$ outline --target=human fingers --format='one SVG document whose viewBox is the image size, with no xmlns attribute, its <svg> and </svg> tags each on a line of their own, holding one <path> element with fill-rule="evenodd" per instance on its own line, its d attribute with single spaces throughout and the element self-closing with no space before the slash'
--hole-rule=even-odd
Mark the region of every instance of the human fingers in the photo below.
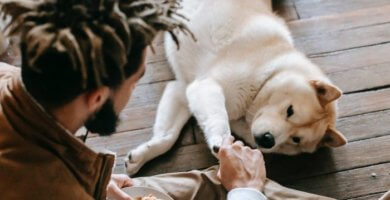
<svg viewBox="0 0 390 200">
<path fill-rule="evenodd" d="M 218 158 L 221 159 L 221 157 L 226 157 L 230 148 L 231 148 L 231 146 L 234 140 L 234 139 L 231 135 L 227 137 L 223 140 L 222 145 L 219 150 L 218 153 Z"/>
<path fill-rule="evenodd" d="M 230 146 L 233 142 L 234 141 L 234 137 L 230 135 L 227 137 L 226 136 L 222 143 L 222 147 Z"/>
<path fill-rule="evenodd" d="M 131 200 L 131 197 L 128 195 L 117 186 L 114 182 L 110 182 L 107 189 L 107 194 L 111 199 L 122 200 Z"/>
<path fill-rule="evenodd" d="M 131 178 L 127 175 L 123 174 L 120 174 L 119 179 L 121 184 L 118 186 L 122 187 L 120 188 L 127 187 L 133 186 L 133 182 Z"/>
<path fill-rule="evenodd" d="M 244 146 L 244 143 L 241 141 L 237 141 L 232 144 L 232 148 L 236 150 L 237 151 L 241 151 Z"/>
</svg>

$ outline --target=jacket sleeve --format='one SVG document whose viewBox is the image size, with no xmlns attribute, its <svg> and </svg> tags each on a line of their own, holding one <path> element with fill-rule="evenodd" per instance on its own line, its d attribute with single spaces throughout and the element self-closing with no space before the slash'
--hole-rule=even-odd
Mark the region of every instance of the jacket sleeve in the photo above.
<svg viewBox="0 0 390 200">
<path fill-rule="evenodd" d="M 266 200 L 267 198 L 259 191 L 255 189 L 249 188 L 235 188 L 229 192 L 227 196 L 227 200 Z"/>
</svg>

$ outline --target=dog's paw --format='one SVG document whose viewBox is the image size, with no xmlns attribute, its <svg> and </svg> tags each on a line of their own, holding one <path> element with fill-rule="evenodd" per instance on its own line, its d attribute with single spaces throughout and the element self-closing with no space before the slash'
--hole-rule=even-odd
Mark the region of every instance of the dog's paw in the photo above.
<svg viewBox="0 0 390 200">
<path fill-rule="evenodd" d="M 220 146 L 214 146 L 213 145 L 212 150 L 211 152 L 214 157 L 218 159 L 218 155 L 220 148 Z"/>
<path fill-rule="evenodd" d="M 222 146 L 223 138 L 224 137 L 216 136 L 215 137 L 209 138 L 208 141 L 209 146 L 212 151 L 211 151 L 213 155 L 217 158 L 218 158 L 217 156 L 221 146 Z"/>
<path fill-rule="evenodd" d="M 138 154 L 136 150 L 133 150 L 129 152 L 125 160 L 125 166 L 126 170 L 129 175 L 133 175 L 137 173 L 141 168 L 144 164 L 145 163 L 142 158 L 142 155 Z"/>
</svg>

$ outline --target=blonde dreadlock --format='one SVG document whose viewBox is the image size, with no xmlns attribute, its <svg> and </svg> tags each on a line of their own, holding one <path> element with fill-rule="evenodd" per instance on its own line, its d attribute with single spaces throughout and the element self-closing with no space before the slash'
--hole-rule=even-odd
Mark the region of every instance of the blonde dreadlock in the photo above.
<svg viewBox="0 0 390 200">
<path fill-rule="evenodd" d="M 132 49 L 134 41 L 134 35 L 142 35 L 144 45 L 150 45 L 158 31 L 169 31 L 175 42 L 179 45 L 177 38 L 172 31 L 177 28 L 184 33 L 188 33 L 193 36 L 180 19 L 186 19 L 176 12 L 179 5 L 175 0 L 3 0 L 0 4 L 1 11 L 6 15 L 10 15 L 13 19 L 6 29 L 6 35 L 20 34 L 21 40 L 26 46 L 27 66 L 37 72 L 41 70 L 36 64 L 37 60 L 44 55 L 48 49 L 53 49 L 58 52 L 67 54 L 75 70 L 80 71 L 82 79 L 82 87 L 86 88 L 90 78 L 88 73 L 91 67 L 97 87 L 103 84 L 101 80 L 108 77 L 105 57 L 114 62 L 124 78 L 124 69 L 131 51 L 140 51 L 140 49 Z"/>
</svg>

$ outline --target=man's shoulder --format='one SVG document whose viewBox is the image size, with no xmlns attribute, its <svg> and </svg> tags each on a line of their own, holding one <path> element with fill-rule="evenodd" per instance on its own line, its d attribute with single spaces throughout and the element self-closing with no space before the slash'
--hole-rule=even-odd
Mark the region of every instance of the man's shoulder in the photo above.
<svg viewBox="0 0 390 200">
<path fill-rule="evenodd" d="M 1 199 L 87 199 L 92 199 L 85 189 L 80 183 L 66 164 L 54 153 L 32 143 L 16 134 L 12 131 L 0 131 L 0 183 Z"/>
<path fill-rule="evenodd" d="M 0 191 L 2 191 L 2 197 L 10 197 L 4 199 L 92 199 L 85 190 L 84 188 L 61 160 L 43 151 L 38 151 L 35 149 L 29 149 L 31 151 L 1 152 L 0 157 L 0 163 L 1 167 L 0 174 Z"/>
</svg>

